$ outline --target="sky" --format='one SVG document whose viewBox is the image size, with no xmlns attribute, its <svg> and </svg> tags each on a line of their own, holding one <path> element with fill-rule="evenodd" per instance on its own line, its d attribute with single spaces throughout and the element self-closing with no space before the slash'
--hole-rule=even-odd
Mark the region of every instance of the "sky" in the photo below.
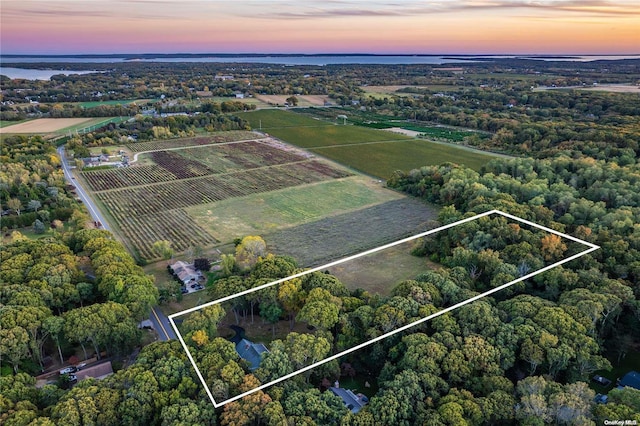
<svg viewBox="0 0 640 426">
<path fill-rule="evenodd" d="M 448 54 L 640 54 L 640 0 L 301 0 L 297 1 L 255 0 L 0 0 L 0 54 L 97 54 L 120 53 L 307 53 Z"/>
</svg>

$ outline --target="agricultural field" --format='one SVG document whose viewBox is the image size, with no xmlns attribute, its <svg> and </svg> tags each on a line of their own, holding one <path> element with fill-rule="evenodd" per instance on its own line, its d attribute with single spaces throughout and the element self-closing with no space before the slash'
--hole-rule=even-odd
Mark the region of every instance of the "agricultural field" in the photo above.
<svg viewBox="0 0 640 426">
<path fill-rule="evenodd" d="M 66 129 L 82 125 L 86 125 L 96 119 L 86 118 L 42 118 L 23 122 L 5 127 L 0 128 L 0 133 L 31 133 L 35 134 L 42 133 L 50 133 L 63 131 Z"/>
<path fill-rule="evenodd" d="M 277 230 L 312 222 L 385 202 L 405 198 L 402 194 L 383 188 L 381 184 L 367 177 L 357 175 L 340 179 L 319 182 L 308 185 L 286 188 L 281 190 L 228 199 L 215 203 L 199 205 L 185 209 L 190 216 L 218 240 L 229 241 L 240 235 L 264 235 Z"/>
<path fill-rule="evenodd" d="M 437 217 L 437 209 L 418 200 L 410 198 L 400 198 L 348 213 L 340 214 L 315 221 L 265 234 L 264 238 L 271 250 L 277 253 L 290 255 L 296 258 L 302 267 L 315 266 L 356 253 L 426 231 L 437 226 L 434 221 Z"/>
<path fill-rule="evenodd" d="M 295 96 L 298 100 L 298 106 L 304 107 L 309 106 L 324 106 L 327 101 L 329 100 L 328 96 L 320 95 L 299 95 Z M 285 100 L 291 96 L 289 95 L 256 95 L 256 99 L 260 100 L 268 105 L 278 105 L 283 106 L 287 100 Z"/>
<path fill-rule="evenodd" d="M 486 154 L 453 146 L 446 144 L 430 142 L 426 140 L 411 139 L 406 141 L 382 142 L 374 142 L 343 146 L 328 147 L 313 149 L 311 151 L 328 158 L 349 166 L 362 172 L 385 179 L 389 178 L 395 170 L 402 170 L 406 171 L 428 165 L 435 165 L 447 162 L 462 164 L 477 171 L 485 164 L 496 157 L 494 154 Z"/>
<path fill-rule="evenodd" d="M 243 115 L 253 126 L 256 121 L 262 120 L 262 130 L 287 142 L 307 149 L 312 152 L 370 175 L 386 179 L 396 170 L 409 170 L 413 168 L 447 162 L 462 164 L 477 170 L 496 156 L 490 153 L 483 153 L 450 144 L 435 143 L 425 139 L 420 139 L 378 130 L 349 125 L 338 125 L 291 112 L 267 111 L 250 112 Z M 437 136 L 458 137 L 460 132 L 442 128 L 437 130 Z M 419 127 L 415 128 L 428 133 L 430 129 Z"/>
<path fill-rule="evenodd" d="M 170 240 L 175 251 L 180 252 L 197 245 L 205 247 L 220 243 L 227 243 L 240 235 L 224 235 L 218 238 L 201 225 L 202 218 L 188 214 L 188 208 L 205 204 L 209 205 L 222 201 L 321 182 L 329 182 L 351 176 L 351 172 L 325 161 L 312 158 L 307 153 L 268 138 L 221 143 L 249 133 L 230 132 L 210 138 L 208 145 L 203 138 L 195 138 L 197 145 L 158 150 L 143 154 L 144 164 L 121 168 L 93 170 L 89 168 L 82 172 L 81 176 L 101 206 L 139 257 L 150 261 L 158 257 L 153 250 L 153 242 L 160 240 Z"/>
<path fill-rule="evenodd" d="M 292 127 L 308 127 L 329 126 L 334 124 L 323 120 L 312 118 L 308 116 L 289 111 L 273 109 L 261 110 L 248 112 L 234 114 L 248 121 L 253 129 L 259 129 L 261 125 L 263 131 L 271 132 L 273 129 Z"/>
<path fill-rule="evenodd" d="M 159 140 L 153 141 L 132 143 L 126 146 L 135 153 L 164 150 L 194 146 L 209 145 L 219 143 L 256 139 L 256 133 L 247 131 L 230 131 L 221 133 L 217 135 L 210 135 L 198 137 L 181 139 Z"/>
</svg>

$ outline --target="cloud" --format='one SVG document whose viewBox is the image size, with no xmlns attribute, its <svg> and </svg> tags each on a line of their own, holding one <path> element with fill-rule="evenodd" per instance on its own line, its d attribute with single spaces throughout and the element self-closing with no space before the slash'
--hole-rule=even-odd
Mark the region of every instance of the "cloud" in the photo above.
<svg viewBox="0 0 640 426">
<path fill-rule="evenodd" d="M 494 10 L 527 10 L 543 12 L 561 12 L 586 15 L 625 16 L 640 15 L 640 6 L 635 2 L 595 0 L 471 0 L 453 1 L 449 0 L 431 1 L 411 1 L 401 2 L 380 1 L 368 2 L 365 6 L 361 1 L 332 0 L 320 2 L 312 2 L 297 6 L 293 11 L 290 5 L 281 9 L 275 4 L 259 16 L 264 18 L 297 19 L 349 17 L 408 16 L 427 15 L 441 13 L 449 13 Z"/>
</svg>

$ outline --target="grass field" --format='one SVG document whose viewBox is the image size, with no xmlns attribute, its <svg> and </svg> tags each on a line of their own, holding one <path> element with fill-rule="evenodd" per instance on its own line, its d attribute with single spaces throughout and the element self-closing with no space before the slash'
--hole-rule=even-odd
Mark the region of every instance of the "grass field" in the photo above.
<svg viewBox="0 0 640 426">
<path fill-rule="evenodd" d="M 406 171 L 428 165 L 435 165 L 447 162 L 462 164 L 477 171 L 495 156 L 491 154 L 482 154 L 449 145 L 433 143 L 425 140 L 410 139 L 402 141 L 369 143 L 313 149 L 311 151 L 328 158 L 349 166 L 364 173 L 386 179 L 396 170 L 402 170 Z"/>
<path fill-rule="evenodd" d="M 10 121 L 0 121 L 0 128 L 2 128 L 19 124 L 29 122 L 27 121 L 32 121 L 29 119 L 24 119 L 26 120 Z"/>
<path fill-rule="evenodd" d="M 325 217 L 333 216 L 389 201 L 404 198 L 401 194 L 385 189 L 378 183 L 369 178 L 361 176 L 353 176 L 337 180 L 327 181 L 270 192 L 234 198 L 214 203 L 195 206 L 187 209 L 187 213 L 213 236 L 220 241 L 231 241 L 235 238 L 247 235 L 262 235 L 282 229 L 319 220 Z"/>
<path fill-rule="evenodd" d="M 385 141 L 408 141 L 413 139 L 402 135 L 391 134 L 374 129 L 369 129 L 357 126 L 347 125 L 327 125 L 318 127 L 308 127 L 269 129 L 270 134 L 283 140 L 298 146 L 308 149 L 340 145 L 349 145 L 372 142 Z"/>
<path fill-rule="evenodd" d="M 481 153 L 446 144 L 436 144 L 424 139 L 418 140 L 411 137 L 358 126 L 338 125 L 291 112 L 274 110 L 245 113 L 242 117 L 249 120 L 252 125 L 261 120 L 263 131 L 294 145 L 298 146 L 373 176 L 387 178 L 396 170 L 408 170 L 426 165 L 433 165 L 449 162 L 463 164 L 477 171 L 495 156 L 489 153 Z M 444 127 L 440 131 L 433 130 L 438 136 L 459 137 L 461 133 Z M 421 126 L 419 130 L 430 131 Z"/>
<path fill-rule="evenodd" d="M 414 279 L 420 274 L 431 269 L 435 266 L 423 257 L 412 256 L 410 252 L 414 243 L 410 242 L 340 264 L 329 268 L 330 273 L 335 276 L 351 290 L 366 287 L 367 291 L 383 295 L 389 295 L 392 288 L 401 281 Z"/>
<path fill-rule="evenodd" d="M 93 108 L 104 105 L 126 105 L 134 103 L 138 104 L 139 103 L 145 103 L 151 101 L 150 99 L 130 99 L 126 100 L 118 100 L 100 101 L 96 101 L 78 102 L 77 105 L 84 108 Z"/>
<path fill-rule="evenodd" d="M 264 238 L 271 250 L 276 253 L 290 255 L 297 259 L 300 265 L 305 267 L 321 265 L 328 262 L 413 235 L 431 228 L 437 216 L 437 209 L 412 198 L 402 198 L 379 204 L 352 212 L 336 215 L 312 222 L 265 234 Z"/>
<path fill-rule="evenodd" d="M 253 129 L 259 129 L 260 125 L 263 131 L 271 132 L 274 129 L 286 127 L 301 127 L 308 126 L 312 127 L 333 125 L 332 123 L 316 119 L 289 111 L 273 109 L 263 110 L 242 113 L 234 114 L 248 121 Z"/>
</svg>

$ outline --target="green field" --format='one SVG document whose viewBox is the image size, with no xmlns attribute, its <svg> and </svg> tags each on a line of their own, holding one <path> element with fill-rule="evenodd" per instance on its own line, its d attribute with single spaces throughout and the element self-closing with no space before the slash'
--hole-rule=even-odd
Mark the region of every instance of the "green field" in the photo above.
<svg viewBox="0 0 640 426">
<path fill-rule="evenodd" d="M 298 127 L 309 126 L 313 127 L 320 126 L 329 126 L 333 124 L 289 111 L 272 109 L 261 110 L 243 113 L 234 114 L 248 121 L 253 129 L 259 129 L 262 125 L 262 130 L 271 133 L 274 129 L 286 127 Z"/>
<path fill-rule="evenodd" d="M 72 105 L 77 105 L 83 108 L 87 108 L 88 109 L 93 108 L 104 105 L 127 105 L 133 103 L 142 103 L 152 101 L 149 99 L 130 99 L 126 100 L 120 100 L 98 101 L 90 101 L 84 102 L 72 103 Z"/>
<path fill-rule="evenodd" d="M 278 138 L 298 146 L 308 149 L 341 145 L 350 145 L 373 142 L 388 141 L 408 141 L 413 140 L 413 138 L 402 135 L 354 126 L 348 125 L 331 125 L 329 126 L 273 129 L 269 130 L 270 134 Z"/>
<path fill-rule="evenodd" d="M 10 126 L 17 124 L 23 123 L 31 120 L 29 119 L 24 119 L 26 120 L 8 121 L 0 121 L 0 128 L 2 128 Z"/>
<path fill-rule="evenodd" d="M 129 120 L 130 117 L 112 117 L 108 118 L 100 117 L 102 118 L 97 118 L 72 126 L 57 131 L 54 133 L 63 134 L 73 132 L 77 132 L 92 131 L 102 126 L 104 126 L 110 123 L 120 123 Z"/>
<path fill-rule="evenodd" d="M 318 220 L 326 217 L 343 213 L 389 201 L 404 198 L 401 194 L 383 188 L 380 183 L 362 176 L 351 177 L 269 192 L 234 198 L 218 202 L 190 207 L 185 210 L 192 218 L 218 240 L 225 242 L 247 235 L 260 235 L 293 226 Z"/>
<path fill-rule="evenodd" d="M 318 148 L 311 151 L 334 160 L 370 175 L 386 179 L 396 170 L 402 170 L 406 171 L 428 165 L 435 165 L 447 162 L 462 164 L 477 171 L 495 156 L 491 154 L 484 154 L 445 144 L 439 144 L 423 140 L 410 139 L 405 141 L 381 142 L 353 145 Z"/>
</svg>

